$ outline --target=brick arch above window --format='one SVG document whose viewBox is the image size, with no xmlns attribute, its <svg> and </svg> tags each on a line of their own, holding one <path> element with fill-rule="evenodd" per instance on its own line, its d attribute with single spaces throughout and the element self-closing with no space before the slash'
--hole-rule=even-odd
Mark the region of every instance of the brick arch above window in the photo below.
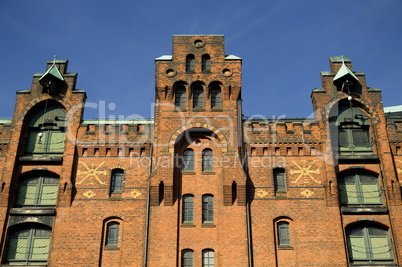
<svg viewBox="0 0 402 267">
<path fill-rule="evenodd" d="M 193 128 L 198 128 L 202 129 L 203 128 L 209 130 L 214 134 L 216 138 L 220 143 L 220 147 L 222 152 L 227 152 L 228 147 L 228 143 L 225 135 L 217 128 L 209 124 L 200 122 L 193 122 L 195 123 L 190 123 L 179 128 L 171 135 L 169 143 L 169 152 L 173 152 L 175 148 L 175 144 L 179 141 L 179 137 L 183 134 L 185 134 L 184 132 L 192 129 Z"/>
</svg>

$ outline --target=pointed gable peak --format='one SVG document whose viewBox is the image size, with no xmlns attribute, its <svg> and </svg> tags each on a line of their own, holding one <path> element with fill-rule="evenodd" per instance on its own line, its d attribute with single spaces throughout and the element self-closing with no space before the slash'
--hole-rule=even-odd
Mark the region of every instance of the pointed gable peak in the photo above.
<svg viewBox="0 0 402 267">
<path fill-rule="evenodd" d="M 342 61 L 342 65 L 337 73 L 334 78 L 334 81 L 338 80 L 347 75 L 349 75 L 355 79 L 357 81 L 359 81 L 355 74 L 346 66 L 343 60 Z"/>
<path fill-rule="evenodd" d="M 45 77 L 48 75 L 50 75 L 60 80 L 60 81 L 64 81 L 64 79 L 62 75 L 56 65 L 56 57 L 54 57 L 53 63 L 51 67 L 43 74 L 39 80 L 40 81 Z"/>
</svg>

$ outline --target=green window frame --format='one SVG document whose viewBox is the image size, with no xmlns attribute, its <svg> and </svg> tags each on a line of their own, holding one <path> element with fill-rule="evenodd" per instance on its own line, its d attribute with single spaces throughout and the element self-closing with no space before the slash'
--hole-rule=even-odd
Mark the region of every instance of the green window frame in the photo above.
<svg viewBox="0 0 402 267">
<path fill-rule="evenodd" d="M 377 177 L 368 173 L 354 172 L 346 175 L 341 176 L 339 180 L 339 187 L 340 201 L 342 205 L 351 206 L 363 206 L 378 205 L 382 205 L 382 191 Z"/>
<path fill-rule="evenodd" d="M 392 248 L 388 233 L 386 229 L 375 226 L 369 225 L 360 225 L 351 228 L 347 230 L 347 242 L 350 262 L 354 264 L 386 264 L 393 263 L 393 257 Z"/>
<path fill-rule="evenodd" d="M 333 135 L 337 136 L 337 142 L 338 148 L 336 149 L 340 155 L 367 154 L 372 154 L 373 150 L 372 143 L 370 135 L 370 123 L 367 115 L 361 108 L 346 106 L 340 106 L 339 114 L 336 118 L 336 121 L 332 128 Z"/>
<path fill-rule="evenodd" d="M 193 250 L 189 249 L 184 249 L 183 251 L 182 249 L 181 266 L 182 267 L 193 267 L 194 259 L 194 254 Z"/>
<path fill-rule="evenodd" d="M 51 231 L 52 230 L 42 227 L 31 226 L 31 227 L 20 229 L 16 231 L 11 233 L 8 242 L 6 258 L 6 263 L 10 265 L 43 265 L 47 264 L 50 243 Z"/>
<path fill-rule="evenodd" d="M 57 200 L 59 184 L 59 177 L 43 174 L 37 174 L 36 176 L 23 178 L 19 183 L 16 202 L 16 206 L 25 208 L 30 207 L 55 207 Z"/>
<path fill-rule="evenodd" d="M 45 108 L 41 109 L 32 115 L 32 116 L 28 122 L 28 130 L 26 147 L 25 152 L 27 156 L 55 156 L 63 154 L 64 150 L 66 133 L 66 120 L 64 111 L 54 106 L 45 106 Z"/>
</svg>

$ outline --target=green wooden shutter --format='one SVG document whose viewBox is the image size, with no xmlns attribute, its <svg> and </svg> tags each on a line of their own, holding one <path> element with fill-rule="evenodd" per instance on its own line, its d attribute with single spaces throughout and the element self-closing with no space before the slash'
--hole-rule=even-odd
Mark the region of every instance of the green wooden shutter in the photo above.
<svg viewBox="0 0 402 267">
<path fill-rule="evenodd" d="M 65 139 L 65 133 L 60 131 L 53 131 L 49 132 L 48 148 L 47 151 L 49 153 L 63 153 L 64 149 Z"/>
<path fill-rule="evenodd" d="M 369 227 L 368 230 L 370 242 L 371 247 L 372 259 L 376 260 L 387 259 L 392 259 L 392 253 L 390 244 L 388 238 L 387 231 L 383 229 L 373 227 Z"/>
</svg>

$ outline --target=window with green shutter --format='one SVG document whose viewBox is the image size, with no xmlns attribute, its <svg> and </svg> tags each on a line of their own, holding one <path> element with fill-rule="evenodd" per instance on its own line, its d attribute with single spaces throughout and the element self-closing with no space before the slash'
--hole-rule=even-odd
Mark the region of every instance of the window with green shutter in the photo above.
<svg viewBox="0 0 402 267">
<path fill-rule="evenodd" d="M 19 207 L 53 207 L 56 205 L 57 197 L 58 193 L 59 181 L 58 177 L 45 174 L 36 174 L 32 177 L 26 177 L 21 180 L 18 187 L 16 206 Z"/>
<path fill-rule="evenodd" d="M 45 107 L 34 113 L 28 123 L 28 131 L 26 149 L 26 155 L 31 156 L 50 156 L 59 155 L 64 152 L 66 125 L 66 119 L 64 111 L 54 106 L 45 105 Z"/>
<path fill-rule="evenodd" d="M 341 155 L 364 154 L 372 154 L 373 151 L 371 138 L 370 135 L 370 123 L 367 115 L 362 109 L 355 107 L 351 107 L 347 105 L 339 107 L 339 112 L 335 119 L 331 118 L 336 121 L 332 123 L 332 130 L 333 140 L 334 144 L 338 144 L 333 148 Z"/>
<path fill-rule="evenodd" d="M 6 263 L 10 265 L 45 265 L 47 262 L 49 250 L 51 231 L 50 229 L 34 226 L 30 226 L 32 227 L 22 229 L 12 232 L 9 238 L 8 243 L 7 250 Z"/>
<path fill-rule="evenodd" d="M 339 188 L 340 200 L 342 205 L 347 205 L 351 206 L 355 205 L 359 206 L 372 205 L 382 205 L 381 190 L 380 185 L 379 187 L 378 177 L 372 175 L 368 173 L 357 172 L 353 172 L 339 178 Z"/>
<path fill-rule="evenodd" d="M 391 245 L 388 234 L 387 230 L 376 226 L 368 225 L 361 225 L 348 229 L 347 234 L 347 240 L 350 262 L 356 264 L 385 264 L 393 262 L 393 257 Z"/>
</svg>

